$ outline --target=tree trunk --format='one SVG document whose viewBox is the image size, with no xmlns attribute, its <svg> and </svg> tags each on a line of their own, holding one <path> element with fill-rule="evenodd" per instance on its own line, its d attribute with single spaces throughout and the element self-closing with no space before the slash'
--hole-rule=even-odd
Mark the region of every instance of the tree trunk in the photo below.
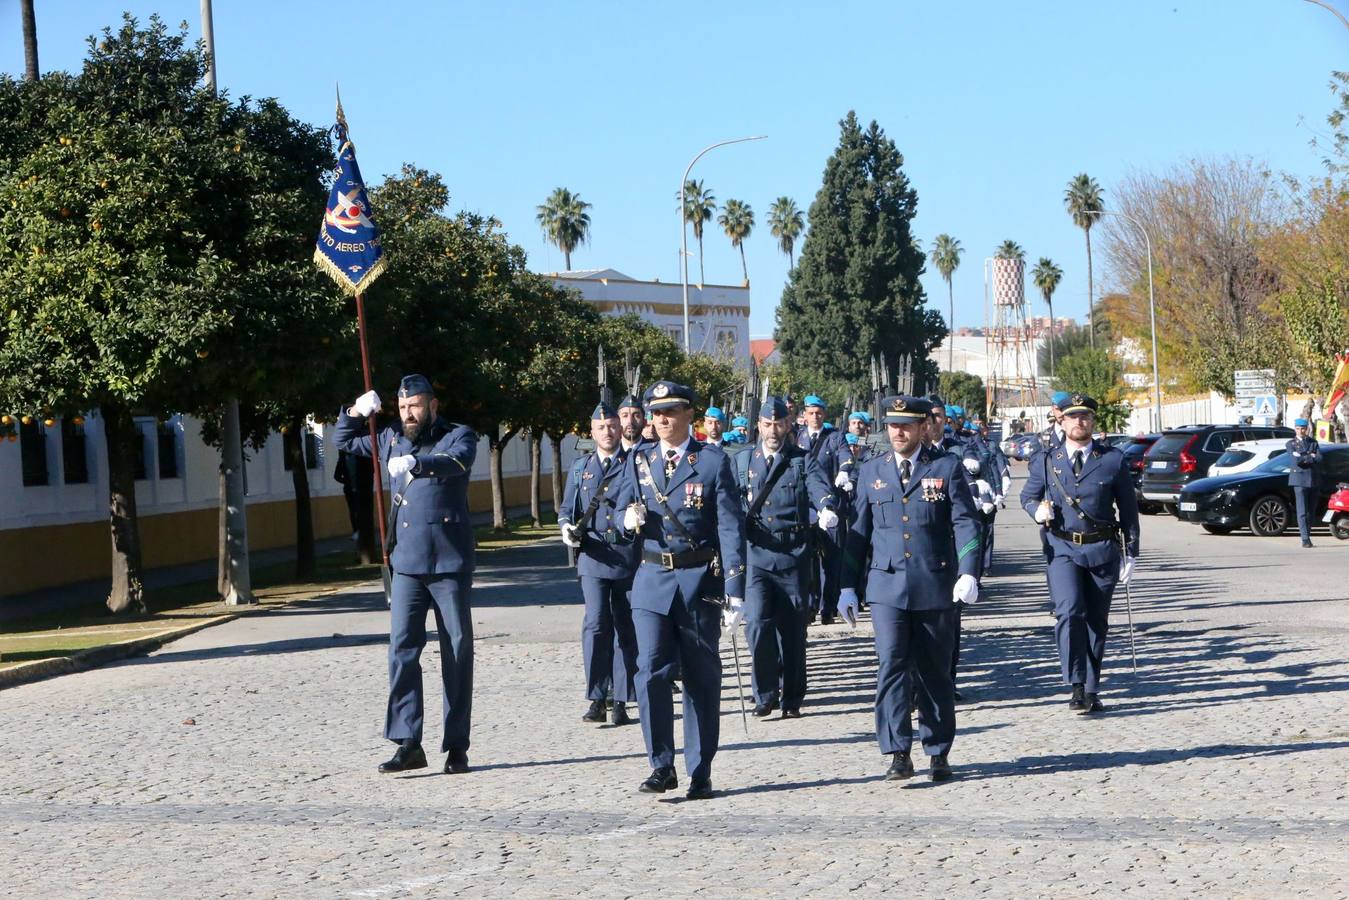
<svg viewBox="0 0 1349 900">
<path fill-rule="evenodd" d="M 565 249 L 564 250 L 564 263 L 566 272 L 571 270 L 570 257 L 570 251 Z"/>
<path fill-rule="evenodd" d="M 40 77 L 39 68 L 34 6 L 34 0 L 21 0 L 22 30 L 25 61 L 25 81 L 36 81 Z"/>
<path fill-rule="evenodd" d="M 129 408 L 119 405 L 103 405 L 102 410 L 105 428 L 109 477 L 109 508 L 112 544 L 111 589 L 105 604 L 113 614 L 127 613 L 144 614 L 146 610 L 142 577 L 142 562 L 135 493 L 135 460 L 142 437 L 133 420 Z"/>
<path fill-rule="evenodd" d="M 742 260 L 742 271 L 744 282 L 747 286 L 749 281 L 747 271 L 747 266 L 745 256 L 745 252 L 743 246 L 743 242 L 739 242 L 738 246 Z"/>
<path fill-rule="evenodd" d="M 562 503 L 562 495 L 564 486 L 562 471 L 562 454 L 561 445 L 563 434 L 548 434 L 550 440 L 552 460 L 552 470 L 551 477 L 553 510 L 555 516 L 559 513 Z"/>
<path fill-rule="evenodd" d="M 305 423 L 303 415 L 296 415 L 291 418 L 288 430 L 283 436 L 284 453 L 290 462 L 295 498 L 296 549 L 296 576 L 301 578 L 313 576 L 316 570 L 315 536 L 305 453 Z"/>
<path fill-rule="evenodd" d="M 542 524 L 539 493 L 541 485 L 541 434 L 537 428 L 532 428 L 529 433 L 530 477 L 530 503 L 531 523 L 534 528 L 541 528 Z"/>
<path fill-rule="evenodd" d="M 518 429 L 512 429 L 501 435 L 499 426 L 495 425 L 488 431 L 489 439 L 489 464 L 493 509 L 493 529 L 498 532 L 507 530 L 503 475 L 502 470 L 502 454 L 505 447 L 516 434 Z"/>
<path fill-rule="evenodd" d="M 789 246 L 788 250 L 789 258 L 789 269 L 794 269 L 794 247 Z"/>
<path fill-rule="evenodd" d="M 947 278 L 950 309 L 950 339 L 948 345 L 948 371 L 953 371 L 953 359 L 955 328 L 953 288 L 951 278 Z"/>
<path fill-rule="evenodd" d="M 1052 380 L 1055 376 L 1055 348 L 1056 330 L 1052 307 L 1052 300 L 1050 295 L 1046 295 L 1046 302 L 1048 307 L 1050 320 L 1049 347 L 1050 375 Z"/>
<path fill-rule="evenodd" d="M 703 252 L 703 239 L 700 231 L 697 236 L 699 248 L 699 287 L 701 288 L 705 283 L 704 263 Z"/>
<path fill-rule="evenodd" d="M 1095 327 L 1094 302 L 1092 268 L 1092 259 L 1090 237 L 1090 230 L 1088 227 L 1085 231 L 1087 252 L 1088 273 L 1089 307 L 1090 345 L 1094 350 Z"/>
</svg>

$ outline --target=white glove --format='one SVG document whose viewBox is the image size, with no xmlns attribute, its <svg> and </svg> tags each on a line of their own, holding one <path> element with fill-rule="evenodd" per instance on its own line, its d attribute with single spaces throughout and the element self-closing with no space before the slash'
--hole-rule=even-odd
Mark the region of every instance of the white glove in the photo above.
<svg viewBox="0 0 1349 900">
<path fill-rule="evenodd" d="M 972 604 L 978 600 L 979 588 L 977 579 L 973 575 L 961 574 L 955 583 L 953 591 L 953 603 L 960 602 Z"/>
<path fill-rule="evenodd" d="M 351 412 L 356 416 L 361 417 L 367 417 L 381 408 L 381 402 L 379 396 L 375 391 L 371 390 L 366 392 L 356 399 L 351 408 Z"/>
<path fill-rule="evenodd" d="M 992 489 L 988 482 L 982 479 L 978 479 L 975 483 L 975 493 L 979 496 L 992 495 L 993 493 Z"/>
<path fill-rule="evenodd" d="M 743 599 L 736 597 L 727 597 L 729 607 L 723 610 L 723 626 L 724 630 L 733 631 L 741 625 L 744 620 Z"/>
<path fill-rule="evenodd" d="M 571 548 L 579 548 L 581 545 L 581 535 L 579 527 L 570 523 L 566 523 L 561 526 L 561 535 L 563 544 Z"/>
<path fill-rule="evenodd" d="M 1134 571 L 1137 561 L 1137 557 L 1131 556 L 1126 556 L 1122 562 L 1121 567 L 1119 580 L 1121 584 L 1128 585 Z"/>
<path fill-rule="evenodd" d="M 624 515 L 623 524 L 624 529 L 629 532 L 637 532 L 645 523 L 647 510 L 644 504 L 636 503 L 627 507 Z"/>
<path fill-rule="evenodd" d="M 979 461 L 974 459 L 964 459 L 963 464 L 966 470 L 971 474 L 976 474 L 979 472 L 981 467 Z"/>
<path fill-rule="evenodd" d="M 840 471 L 836 476 L 834 482 L 834 486 L 847 490 L 851 485 L 851 480 L 847 472 L 848 471 Z"/>
<path fill-rule="evenodd" d="M 983 502 L 981 505 L 982 512 L 986 515 L 992 514 L 998 507 L 992 502 Z"/>
<path fill-rule="evenodd" d="M 819 512 L 817 522 L 819 529 L 826 530 L 836 527 L 839 522 L 839 516 L 834 510 L 826 508 Z"/>
<path fill-rule="evenodd" d="M 397 478 L 409 472 L 417 463 L 416 457 L 412 455 L 402 455 L 404 456 L 392 457 L 388 460 L 387 468 L 391 478 Z"/>
<path fill-rule="evenodd" d="M 1005 509 L 1006 505 L 1005 496 L 1000 494 L 995 497 L 995 502 L 999 509 Z"/>
<path fill-rule="evenodd" d="M 1046 524 L 1052 520 L 1053 516 L 1053 506 L 1043 501 L 1037 508 L 1034 517 L 1035 522 L 1042 524 Z"/>
<path fill-rule="evenodd" d="M 1290 454 L 1293 458 L 1297 458 L 1301 456 L 1300 452 L 1294 451 Z"/>
<path fill-rule="evenodd" d="M 859 603 L 855 589 L 849 588 L 843 588 L 840 592 L 838 607 L 838 612 L 840 616 L 855 628 L 857 623 Z"/>
</svg>

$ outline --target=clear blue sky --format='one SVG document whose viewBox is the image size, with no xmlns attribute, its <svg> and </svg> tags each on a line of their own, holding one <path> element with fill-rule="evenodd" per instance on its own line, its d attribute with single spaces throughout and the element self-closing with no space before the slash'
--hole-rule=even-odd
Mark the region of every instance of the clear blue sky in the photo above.
<svg viewBox="0 0 1349 900">
<path fill-rule="evenodd" d="M 220 84 L 234 95 L 276 96 L 300 118 L 326 125 L 332 118 L 333 84 L 339 82 L 364 172 L 373 182 L 408 160 L 444 174 L 454 207 L 495 214 L 541 272 L 562 268 L 562 254 L 542 241 L 534 208 L 558 185 L 594 204 L 591 242 L 572 256 L 576 268 L 613 267 L 634 277 L 678 281 L 678 176 L 698 149 L 717 140 L 763 132 L 769 140 L 712 151 L 695 170 L 719 198 L 749 201 L 760 223 L 746 246 L 753 292 L 752 334 L 770 335 L 787 267 L 764 222 L 771 200 L 787 194 L 808 210 L 846 110 L 879 122 L 898 145 L 919 200 L 915 229 L 925 248 L 943 230 L 959 238 L 968 252 L 955 277 L 957 325 L 980 324 L 983 314 L 981 262 L 1006 237 L 1023 244 L 1031 260 L 1048 255 L 1066 271 L 1055 312 L 1084 319 L 1087 302 L 1084 241 L 1062 208 L 1062 189 L 1074 173 L 1090 172 L 1106 190 L 1131 169 L 1157 170 L 1202 155 L 1250 155 L 1278 170 L 1305 175 L 1319 172 L 1318 156 L 1308 145 L 1332 104 L 1326 85 L 1331 69 L 1349 69 L 1349 32 L 1330 13 L 1302 0 L 1166 0 L 945 3 L 885 0 L 844 3 L 399 2 L 376 5 L 283 0 L 217 0 L 215 22 Z M 42 70 L 79 69 L 86 35 L 118 22 L 123 8 L 144 19 L 154 12 L 199 34 L 199 1 L 36 0 Z M 708 282 L 738 283 L 740 260 L 718 228 L 705 236 Z M 23 73 L 18 4 L 6 4 L 0 22 L 0 72 Z M 923 277 L 931 302 L 946 312 L 945 285 L 932 271 Z"/>
</svg>

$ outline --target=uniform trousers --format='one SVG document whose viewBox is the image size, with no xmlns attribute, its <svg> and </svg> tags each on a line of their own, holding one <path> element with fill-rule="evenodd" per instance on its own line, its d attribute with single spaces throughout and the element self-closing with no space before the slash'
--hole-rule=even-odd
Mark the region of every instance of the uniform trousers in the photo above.
<svg viewBox="0 0 1349 900">
<path fill-rule="evenodd" d="M 1308 486 L 1292 486 L 1292 490 L 1295 499 L 1296 515 L 1300 536 L 1303 542 L 1310 542 L 1310 518 L 1312 514 L 1312 497 L 1313 489 Z"/>
<path fill-rule="evenodd" d="M 667 615 L 635 607 L 632 612 L 638 648 L 637 695 L 642 729 L 652 768 L 673 766 L 675 754 L 671 678 L 678 669 L 682 678 L 684 750 L 686 770 L 690 778 L 710 778 L 711 765 L 718 745 L 722 668 L 718 646 L 721 632 L 721 606 L 702 600 L 686 601 L 679 591 Z"/>
<path fill-rule="evenodd" d="M 806 690 L 806 640 L 808 611 L 803 594 L 800 568 L 787 572 L 774 572 L 751 565 L 749 569 L 745 602 L 746 637 L 752 661 L 751 684 L 756 704 L 780 702 L 783 709 L 799 709 Z"/>
<path fill-rule="evenodd" d="M 1108 627 L 1109 612 L 1114 589 L 1119 577 L 1120 561 L 1116 558 L 1094 567 L 1081 566 L 1069 556 L 1050 545 L 1050 558 L 1047 571 L 1049 590 L 1054 606 L 1056 620 L 1055 633 L 1065 685 L 1082 683 L 1086 692 L 1095 693 L 1098 689 Z"/>
<path fill-rule="evenodd" d="M 443 697 L 443 720 L 442 751 L 469 748 L 474 654 L 470 603 L 471 573 L 416 575 L 392 572 L 389 672 L 390 689 L 384 736 L 393 741 L 413 740 L 421 742 L 423 729 L 424 691 L 420 655 L 426 643 L 426 616 L 429 608 L 435 614 L 439 643 Z"/>
<path fill-rule="evenodd" d="M 925 753 L 930 756 L 949 753 L 955 733 L 954 688 L 949 673 L 956 613 L 954 609 L 911 611 L 880 604 L 873 596 L 871 612 L 879 661 L 876 706 L 877 737 L 882 753 L 908 752 L 913 739 L 910 716 L 911 704 L 917 702 L 920 721 L 920 737 Z"/>
<path fill-rule="evenodd" d="M 634 681 L 637 669 L 637 646 L 629 600 L 632 578 L 612 579 L 583 575 L 580 579 L 585 607 L 582 629 L 583 660 L 588 701 L 605 700 L 610 688 L 616 702 L 632 702 L 636 699 Z"/>
</svg>

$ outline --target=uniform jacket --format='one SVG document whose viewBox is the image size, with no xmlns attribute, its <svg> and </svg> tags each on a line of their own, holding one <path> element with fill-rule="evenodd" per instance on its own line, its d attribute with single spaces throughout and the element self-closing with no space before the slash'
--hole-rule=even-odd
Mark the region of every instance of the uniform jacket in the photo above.
<svg viewBox="0 0 1349 900">
<path fill-rule="evenodd" d="M 668 506 L 699 546 L 719 548 L 722 576 L 713 575 L 708 564 L 685 569 L 668 569 L 652 563 L 640 563 L 629 599 L 633 607 L 667 615 L 678 593 L 690 604 L 709 599 L 720 602 L 722 595 L 745 598 L 745 535 L 743 507 L 729 458 L 724 451 L 691 439 L 667 483 L 659 443 L 643 448 L 641 454 L 629 453 L 617 506 L 621 511 L 634 502 L 641 502 L 647 510 L 646 521 L 639 533 L 644 550 L 684 553 L 694 549 L 667 520 L 658 496 L 664 496 Z M 636 461 L 645 459 L 651 478 L 643 479 Z"/>
<path fill-rule="evenodd" d="M 1021 505 L 1033 518 L 1041 500 L 1047 496 L 1056 507 L 1053 527 L 1066 532 L 1085 532 L 1096 531 L 1107 525 L 1118 525 L 1124 537 L 1126 552 L 1131 556 L 1138 556 L 1140 538 L 1139 515 L 1133 482 L 1120 450 L 1094 439 L 1087 449 L 1080 475 L 1073 476 L 1071 461 L 1066 448 L 1059 444 L 1034 456 L 1028 468 L 1027 481 L 1020 495 Z M 1047 529 L 1044 536 L 1054 554 L 1071 556 L 1081 566 L 1094 567 L 1119 558 L 1119 545 L 1113 540 L 1078 545 L 1059 537 Z M 1075 497 L 1090 519 L 1079 514 L 1069 501 L 1069 496 Z M 1054 474 L 1067 492 L 1067 497 L 1054 485 Z"/>
<path fill-rule="evenodd" d="M 1319 442 L 1310 435 L 1303 439 L 1294 438 L 1286 442 L 1286 446 L 1291 464 L 1288 482 L 1290 486 L 1313 487 L 1316 483 L 1315 465 L 1320 459 Z M 1290 455 L 1297 451 L 1300 455 L 1295 459 Z"/>
<path fill-rule="evenodd" d="M 395 456 L 414 455 L 417 462 L 409 474 L 393 479 L 388 534 L 391 567 L 397 572 L 410 575 L 465 573 L 474 571 L 474 537 L 468 509 L 467 492 L 469 477 L 476 455 L 478 436 L 473 429 L 437 418 L 430 426 L 427 439 L 415 445 L 403 433 L 401 425 L 389 425 L 378 432 L 381 463 Z M 350 416 L 342 409 L 334 430 L 333 443 L 337 450 L 368 457 L 372 456 L 367 420 Z"/>
<path fill-rule="evenodd" d="M 766 453 L 760 444 L 736 457 L 737 481 L 744 498 L 749 564 L 765 570 L 781 573 L 791 572 L 800 566 L 811 544 L 811 512 L 827 508 L 836 509 L 833 486 L 826 480 L 820 466 L 807 452 L 795 446 L 785 445 L 775 452 L 772 470 L 766 467 Z M 747 514 L 759 497 L 762 489 L 775 477 L 771 490 L 755 515 L 751 517 Z"/>
<path fill-rule="evenodd" d="M 959 457 L 924 446 L 916 457 L 907 492 L 901 488 L 895 451 L 885 451 L 862 463 L 856 498 L 857 513 L 848 533 L 842 587 L 856 589 L 865 576 L 866 602 L 917 611 L 951 608 L 952 592 L 958 574 L 976 575 L 979 561 L 980 525 Z M 864 577 L 861 566 L 869 547 L 871 555 L 869 568 Z"/>
<path fill-rule="evenodd" d="M 640 542 L 624 533 L 621 526 L 624 508 L 617 504 L 627 464 L 627 453 L 620 448 L 615 454 L 606 474 L 598 454 L 590 453 L 578 459 L 573 465 L 564 488 L 562 508 L 558 516 L 558 525 L 577 524 L 598 494 L 600 499 L 593 515 L 586 521 L 577 560 L 577 575 L 611 579 L 629 579 L 636 570 L 640 553 Z"/>
</svg>

